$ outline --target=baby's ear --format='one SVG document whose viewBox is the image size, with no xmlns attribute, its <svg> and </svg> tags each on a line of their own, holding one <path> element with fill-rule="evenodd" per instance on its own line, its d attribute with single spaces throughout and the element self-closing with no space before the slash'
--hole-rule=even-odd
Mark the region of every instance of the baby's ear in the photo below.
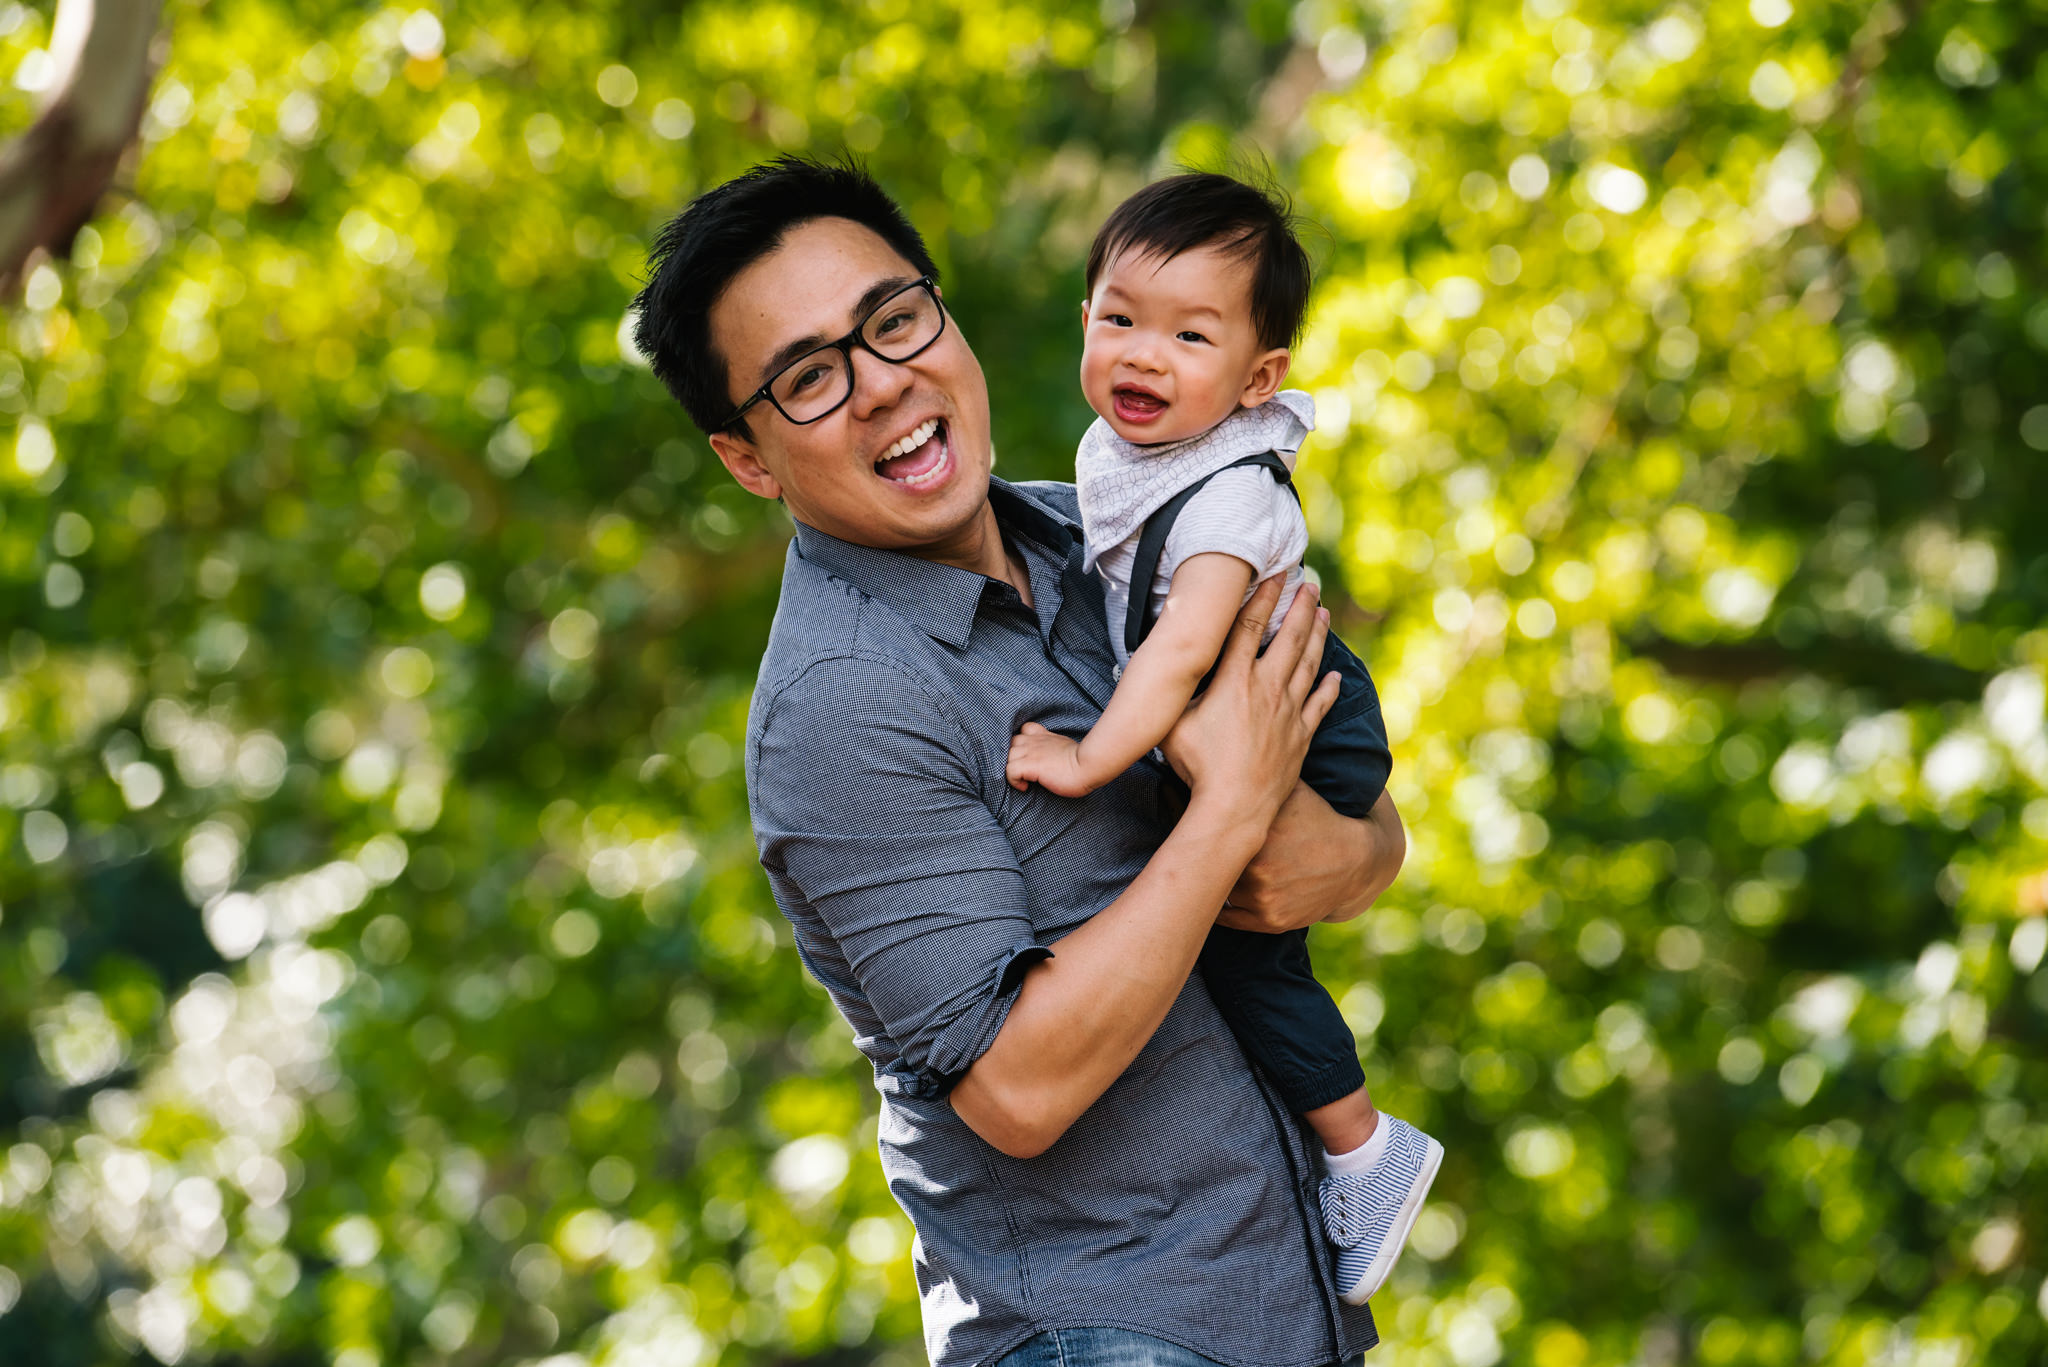
<svg viewBox="0 0 2048 1367">
<path fill-rule="evenodd" d="M 1271 398 L 1278 391 L 1290 368 L 1291 354 L 1287 348 L 1276 348 L 1266 352 L 1255 361 L 1239 400 L 1240 406 L 1248 409 L 1258 407 Z"/>
<path fill-rule="evenodd" d="M 1085 330 L 1088 324 L 1090 315 L 1090 300 L 1084 296 L 1081 302 L 1081 319 Z"/>
</svg>

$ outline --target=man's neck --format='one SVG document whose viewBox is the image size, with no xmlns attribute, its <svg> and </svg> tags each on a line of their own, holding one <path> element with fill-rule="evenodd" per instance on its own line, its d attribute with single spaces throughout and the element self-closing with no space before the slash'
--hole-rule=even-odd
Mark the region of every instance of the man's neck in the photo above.
<svg viewBox="0 0 2048 1367">
<path fill-rule="evenodd" d="M 914 553 L 927 560 L 963 569 L 1009 584 L 1028 605 L 1032 600 L 1028 571 L 1021 557 L 1011 551 L 1004 539 L 992 503 L 984 502 L 977 516 L 955 536 L 946 542 Z"/>
</svg>

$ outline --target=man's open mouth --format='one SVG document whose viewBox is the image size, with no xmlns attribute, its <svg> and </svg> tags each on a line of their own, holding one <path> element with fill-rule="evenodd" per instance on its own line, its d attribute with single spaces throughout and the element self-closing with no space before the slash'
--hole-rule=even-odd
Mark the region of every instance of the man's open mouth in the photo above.
<svg viewBox="0 0 2048 1367">
<path fill-rule="evenodd" d="M 1118 386 L 1113 390 L 1112 399 L 1117 418 L 1127 423 L 1144 424 L 1158 417 L 1168 406 L 1168 401 L 1146 389 L 1134 386 Z"/>
<path fill-rule="evenodd" d="M 941 419 L 933 418 L 925 421 L 889 448 L 875 463 L 876 472 L 884 478 L 905 486 L 914 487 L 929 484 L 943 476 L 950 467 L 951 457 L 947 427 Z"/>
</svg>

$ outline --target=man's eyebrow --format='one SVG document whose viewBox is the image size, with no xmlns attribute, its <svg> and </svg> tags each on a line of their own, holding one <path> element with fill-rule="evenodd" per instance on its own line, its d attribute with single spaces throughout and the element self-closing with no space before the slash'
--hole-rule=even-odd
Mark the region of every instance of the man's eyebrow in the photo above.
<svg viewBox="0 0 2048 1367">
<path fill-rule="evenodd" d="M 818 333 L 811 333 L 786 343 L 771 354 L 763 369 L 763 383 L 772 378 L 790 363 L 837 340 Z M 854 304 L 849 315 L 849 322 L 864 318 L 887 298 L 908 286 L 918 283 L 919 276 L 894 276 L 880 280 L 866 290 Z"/>
<path fill-rule="evenodd" d="M 894 293 L 918 282 L 919 277 L 903 276 L 887 278 L 871 286 L 856 303 L 850 316 L 855 319 L 864 318 Z"/>
</svg>

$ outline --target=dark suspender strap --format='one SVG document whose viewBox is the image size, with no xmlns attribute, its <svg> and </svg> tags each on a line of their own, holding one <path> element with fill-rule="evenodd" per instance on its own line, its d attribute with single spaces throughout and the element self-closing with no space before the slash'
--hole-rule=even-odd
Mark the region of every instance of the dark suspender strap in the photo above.
<svg viewBox="0 0 2048 1367">
<path fill-rule="evenodd" d="M 1266 468 L 1276 480 L 1300 501 L 1286 464 L 1272 451 L 1240 459 L 1193 482 L 1150 515 L 1142 530 L 1131 573 L 1129 599 L 1124 627 L 1126 654 L 1135 654 L 1151 627 L 1150 601 L 1152 585 L 1168 534 L 1188 501 L 1213 477 L 1227 469 L 1254 466 Z"/>
</svg>

